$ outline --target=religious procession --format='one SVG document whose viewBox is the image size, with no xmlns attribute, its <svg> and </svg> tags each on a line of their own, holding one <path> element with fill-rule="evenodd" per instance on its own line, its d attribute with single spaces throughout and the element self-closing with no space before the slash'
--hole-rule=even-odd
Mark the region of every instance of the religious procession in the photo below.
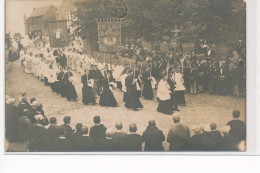
<svg viewBox="0 0 260 173">
<path fill-rule="evenodd" d="M 140 0 L 141 9 L 128 8 L 133 4 L 122 1 L 114 2 L 107 1 L 103 4 L 104 8 L 92 12 L 84 9 L 94 6 L 99 2 L 79 2 L 72 0 L 63 0 L 59 6 L 50 5 L 34 8 L 29 18 L 24 17 L 26 24 L 26 35 L 28 42 L 23 45 L 22 38 L 12 40 L 12 44 L 6 45 L 6 52 L 8 65 L 6 103 L 6 137 L 9 145 L 7 151 L 16 151 L 18 147 L 13 144 L 19 141 L 23 142 L 23 151 L 35 152 L 112 151 L 245 151 L 246 130 L 245 117 L 246 75 L 246 44 L 242 29 L 223 42 L 224 31 L 218 31 L 218 37 L 213 34 L 215 30 L 211 28 L 208 21 L 196 24 L 183 21 L 181 17 L 174 22 L 168 21 L 167 27 L 163 25 L 164 19 L 160 18 L 160 23 L 165 27 L 165 31 L 159 32 L 156 24 L 151 24 L 147 27 L 137 22 L 130 27 L 126 25 L 124 21 L 135 21 L 133 15 L 138 12 L 143 16 L 142 21 L 149 21 L 152 16 L 148 17 L 141 11 L 145 8 L 146 2 Z M 195 6 L 192 1 L 187 0 L 182 3 L 176 1 L 181 6 Z M 241 4 L 230 4 L 226 1 L 230 8 L 239 8 L 242 12 Z M 88 135 L 88 127 L 82 123 L 89 123 L 93 119 L 94 123 Z M 101 118 L 115 131 L 111 132 L 101 123 Z M 124 123 L 129 125 L 129 133 L 122 131 Z M 35 27 L 44 21 L 48 29 Z M 10 75 L 22 77 L 24 81 L 11 79 Z M 70 126 L 71 120 L 75 119 L 79 122 L 73 122 L 75 129 Z M 78 24 L 79 19 L 88 19 L 85 23 Z M 138 126 L 143 134 L 136 134 Z M 209 1 L 204 3 L 206 7 L 212 5 Z M 70 4 L 76 9 L 76 13 L 70 9 Z M 23 88 L 11 85 L 12 82 L 18 84 Z M 57 119 L 65 123 L 58 126 Z M 45 20 L 52 14 L 55 18 Z M 138 31 L 139 26 L 147 32 Z M 43 111 L 45 103 L 49 110 Z M 31 95 L 30 101 L 27 101 L 27 95 Z M 224 27 L 219 23 L 214 27 Z M 234 120 L 228 119 L 231 113 Z M 97 13 L 105 9 L 102 15 Z M 39 92 L 32 93 L 32 88 Z M 27 80 L 33 82 L 28 86 Z M 65 19 L 62 14 L 66 10 Z M 184 123 L 180 123 L 180 119 L 184 119 Z M 143 121 L 148 122 L 147 128 Z M 187 15 L 184 8 L 182 13 Z M 152 7 L 150 11 L 156 13 Z M 93 15 L 97 18 L 88 18 Z M 15 100 L 19 102 L 16 107 Z M 155 1 L 150 4 L 156 5 Z M 189 36 L 190 31 L 193 36 Z"/>
</svg>

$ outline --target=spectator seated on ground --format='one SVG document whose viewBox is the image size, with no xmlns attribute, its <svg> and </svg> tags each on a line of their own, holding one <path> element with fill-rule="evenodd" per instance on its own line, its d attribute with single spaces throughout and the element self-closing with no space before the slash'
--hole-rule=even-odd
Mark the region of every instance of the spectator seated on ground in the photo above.
<svg viewBox="0 0 260 173">
<path fill-rule="evenodd" d="M 136 133 L 137 129 L 137 128 L 136 124 L 132 123 L 131 125 L 130 123 L 129 129 L 130 133 L 125 137 L 125 151 L 142 151 L 142 139 L 141 135 L 140 135 Z"/>
<path fill-rule="evenodd" d="M 57 125 L 57 119 L 55 117 L 51 117 L 50 120 L 50 124 L 46 131 L 46 146 L 48 151 L 52 151 L 54 144 L 55 140 L 59 137 L 59 127 Z"/>
<path fill-rule="evenodd" d="M 89 137 L 88 134 L 88 127 L 86 126 L 85 125 L 82 129 L 82 135 L 77 137 L 76 142 L 76 144 L 74 150 L 77 151 L 94 151 L 94 143 L 93 138 Z"/>
<path fill-rule="evenodd" d="M 117 122 L 115 126 L 116 130 L 110 133 L 107 133 L 106 135 L 107 137 L 112 139 L 111 141 L 111 145 L 113 146 L 112 150 L 115 151 L 124 151 L 124 144 L 125 138 L 127 134 L 128 133 L 125 133 L 122 129 L 123 127 L 123 123 L 121 122 Z"/>
<path fill-rule="evenodd" d="M 240 116 L 240 111 L 236 110 L 234 110 L 232 114 L 233 116 L 233 120 L 232 120 L 227 123 L 228 126 L 230 126 L 230 135 L 232 135 L 236 138 L 237 138 L 238 141 L 245 140 L 246 138 L 246 126 L 245 122 L 242 121 L 238 119 Z"/>
<path fill-rule="evenodd" d="M 155 120 L 150 120 L 148 123 L 148 125 L 145 131 L 143 132 L 142 139 L 145 144 L 144 151 L 164 151 L 164 149 L 162 143 L 165 139 L 165 137 L 162 131 L 156 127 L 156 125 Z"/>
<path fill-rule="evenodd" d="M 215 151 L 217 150 L 217 146 L 215 141 L 210 137 L 206 131 L 205 131 L 203 126 L 193 126 L 192 130 L 196 133 L 191 137 L 190 142 L 188 146 L 188 151 Z"/>
<path fill-rule="evenodd" d="M 71 117 L 70 116 L 66 116 L 63 118 L 64 124 L 61 126 L 65 127 L 66 133 L 66 138 L 69 139 L 70 139 L 70 138 L 73 133 L 73 131 L 70 125 Z"/>
<path fill-rule="evenodd" d="M 222 138 L 222 137 L 221 133 L 217 130 L 217 125 L 215 123 L 211 123 L 210 126 L 210 131 L 208 132 L 209 136 L 216 142 L 217 146 L 218 144 Z"/>
<path fill-rule="evenodd" d="M 54 144 L 53 151 L 58 152 L 68 152 L 73 151 L 72 147 L 71 142 L 70 140 L 66 138 L 66 128 L 65 126 L 61 126 L 60 128 L 59 126 L 59 137 L 55 140 Z"/>
<path fill-rule="evenodd" d="M 93 138 L 95 140 L 101 139 L 106 137 L 106 130 L 107 128 L 102 124 L 100 124 L 101 122 L 100 116 L 95 116 L 93 119 L 93 120 L 95 124 L 95 125 L 90 128 L 90 131 L 89 136 Z"/>
</svg>

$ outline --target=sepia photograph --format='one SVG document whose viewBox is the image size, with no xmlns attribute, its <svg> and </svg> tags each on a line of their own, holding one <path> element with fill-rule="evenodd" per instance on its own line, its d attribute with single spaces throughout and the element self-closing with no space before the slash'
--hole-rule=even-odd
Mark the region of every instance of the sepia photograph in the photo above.
<svg viewBox="0 0 260 173">
<path fill-rule="evenodd" d="M 197 152 L 235 152 L 242 153 L 247 151 L 247 115 L 246 111 L 247 91 L 247 41 L 246 0 L 5 0 L 5 109 L 4 127 L 5 153 L 67 153 L 143 153 L 153 152 L 162 153 Z"/>
</svg>

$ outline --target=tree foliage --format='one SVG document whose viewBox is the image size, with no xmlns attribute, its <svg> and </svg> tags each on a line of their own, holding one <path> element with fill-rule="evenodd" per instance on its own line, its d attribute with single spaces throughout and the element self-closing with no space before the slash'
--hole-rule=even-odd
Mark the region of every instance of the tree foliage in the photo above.
<svg viewBox="0 0 260 173">
<path fill-rule="evenodd" d="M 156 40 L 162 41 L 165 35 L 171 38 L 172 34 L 171 31 L 174 27 L 177 24 L 182 31 L 182 35 L 181 39 L 184 41 L 192 41 L 197 37 L 206 39 L 211 42 L 220 43 L 226 42 L 237 39 L 245 39 L 246 29 L 246 18 L 245 3 L 241 0 L 159 0 L 125 0 L 124 3 L 127 7 L 127 14 L 122 21 L 122 28 L 127 34 L 130 33 L 136 38 L 142 37 L 146 40 L 152 42 Z M 75 16 L 80 20 L 75 20 L 73 25 L 78 27 L 77 28 L 75 33 L 80 36 L 85 35 L 89 33 L 93 33 L 95 29 L 95 19 L 112 17 L 106 13 L 106 10 L 103 4 L 109 0 L 89 0 L 85 2 L 76 4 L 78 9 L 75 13 Z M 124 0 L 116 0 L 120 2 Z"/>
</svg>

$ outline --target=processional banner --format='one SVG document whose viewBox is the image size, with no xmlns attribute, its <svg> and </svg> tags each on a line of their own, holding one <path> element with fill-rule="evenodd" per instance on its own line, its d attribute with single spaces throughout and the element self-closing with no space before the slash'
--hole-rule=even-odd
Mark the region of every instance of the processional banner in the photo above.
<svg viewBox="0 0 260 173">
<path fill-rule="evenodd" d="M 49 37 L 50 46 L 53 47 L 64 47 L 68 45 L 69 41 L 67 29 L 67 21 L 65 20 L 61 20 L 63 21 L 51 21 L 47 23 L 48 27 Z"/>
<path fill-rule="evenodd" d="M 116 52 L 120 50 L 121 42 L 121 19 L 113 19 L 107 18 L 109 19 L 101 19 L 97 20 L 98 24 L 98 36 L 99 50 L 102 52 Z"/>
</svg>

